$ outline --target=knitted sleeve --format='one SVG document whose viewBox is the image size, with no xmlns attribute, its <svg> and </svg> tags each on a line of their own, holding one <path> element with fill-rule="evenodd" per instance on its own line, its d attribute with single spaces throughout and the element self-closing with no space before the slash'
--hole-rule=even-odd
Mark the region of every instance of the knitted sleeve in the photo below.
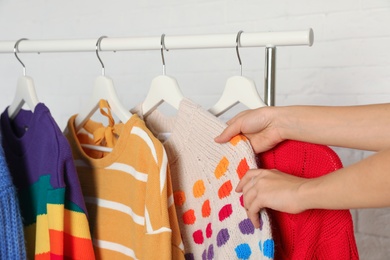
<svg viewBox="0 0 390 260">
<path fill-rule="evenodd" d="M 172 189 L 168 184 L 170 180 L 168 163 L 168 159 L 164 148 L 160 142 L 149 132 L 149 136 L 145 138 L 154 157 L 156 167 L 152 167 L 148 173 L 148 178 L 146 186 L 145 203 L 145 224 L 146 234 L 144 244 L 143 259 L 184 259 L 184 254 L 182 248 L 180 236 L 176 216 L 173 207 Z"/>
<path fill-rule="evenodd" d="M 73 259 L 95 259 L 88 220 L 88 216 L 80 185 L 72 158 L 70 156 L 65 163 L 64 172 L 66 187 L 64 215 L 64 255 Z"/>
<path fill-rule="evenodd" d="M 167 165 L 167 178 L 168 206 L 168 210 L 170 225 L 172 232 L 172 259 L 184 259 L 184 244 L 183 244 L 179 225 L 177 217 L 177 214 L 176 209 L 174 203 L 173 191 L 172 182 L 171 178 L 169 165 Z"/>
<path fill-rule="evenodd" d="M 65 187 L 63 198 L 56 201 L 55 197 L 52 198 L 53 202 L 47 206 L 49 211 L 50 209 L 52 214 L 48 214 L 49 218 L 49 227 L 52 223 L 54 225 L 50 229 L 51 248 L 59 250 L 58 254 L 70 259 L 95 259 L 88 221 L 86 208 L 79 181 L 75 167 L 69 144 L 65 138 L 60 138 L 60 152 L 63 162 L 61 172 L 64 179 Z M 64 201 L 62 204 L 60 200 Z"/>
<path fill-rule="evenodd" d="M 248 218 L 244 209 L 242 195 L 235 192 L 234 188 L 249 169 L 256 167 L 255 157 L 246 139 L 242 136 L 238 136 L 229 143 L 214 147 L 212 140 L 205 142 L 202 151 L 195 152 L 196 146 L 192 146 L 192 151 L 197 160 L 193 160 L 191 165 L 187 163 L 187 170 L 179 173 L 175 177 L 174 184 L 180 184 L 175 191 L 175 199 L 176 209 L 179 215 L 179 223 L 181 227 L 186 254 L 186 259 L 201 259 L 205 257 L 219 259 L 273 259 L 274 244 L 271 233 L 271 228 L 267 212 L 263 209 L 259 215 L 261 228 L 255 228 Z"/>
</svg>

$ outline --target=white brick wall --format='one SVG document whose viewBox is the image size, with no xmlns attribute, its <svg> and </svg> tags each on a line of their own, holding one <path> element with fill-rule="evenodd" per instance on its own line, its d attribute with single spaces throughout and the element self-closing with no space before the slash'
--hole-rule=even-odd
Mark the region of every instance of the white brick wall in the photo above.
<svg viewBox="0 0 390 260">
<path fill-rule="evenodd" d="M 343 105 L 390 102 L 389 84 L 390 80 L 390 0 L 341 0 L 315 1 L 305 0 L 287 1 L 237 0 L 141 1 L 93 1 L 1 0 L 0 5 L 0 40 L 16 40 L 23 37 L 35 39 L 91 38 L 107 35 L 112 37 L 131 36 L 154 36 L 162 34 L 197 34 L 265 31 L 302 30 L 312 27 L 316 36 L 313 47 L 280 47 L 277 51 L 276 105 L 304 104 Z M 100 72 L 100 65 L 93 53 L 21 54 L 21 59 L 26 63 L 28 75 L 33 77 L 40 100 L 48 106 L 59 125 L 63 128 L 68 118 L 79 110 L 81 105 L 87 100 L 95 78 Z M 228 77 L 239 73 L 239 68 L 234 49 L 219 49 L 215 50 L 199 50 L 171 51 L 165 54 L 168 74 L 176 77 L 185 95 L 206 107 L 211 106 L 218 98 Z M 159 51 L 135 52 L 105 53 L 101 55 L 105 63 L 107 75 L 112 77 L 125 106 L 131 108 L 144 98 L 152 78 L 162 71 Z M 390 209 L 353 211 L 357 238 L 361 259 L 387 259 L 390 254 L 390 230 L 388 226 L 390 219 Z M 12 101 L 17 78 L 23 71 L 13 54 L 0 54 L 0 72 L 1 88 L 0 103 L 3 109 Z M 263 90 L 264 49 L 260 48 L 241 49 L 244 75 L 255 79 L 261 94 Z M 369 153 L 347 149 L 335 148 L 346 166 L 365 157 Z M 239 106 L 226 116 L 232 115 L 244 107 Z"/>
</svg>

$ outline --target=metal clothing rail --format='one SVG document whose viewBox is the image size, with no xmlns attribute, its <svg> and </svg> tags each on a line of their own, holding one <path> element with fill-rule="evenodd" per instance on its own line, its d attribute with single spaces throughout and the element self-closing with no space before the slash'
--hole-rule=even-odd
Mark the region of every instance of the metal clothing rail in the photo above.
<svg viewBox="0 0 390 260">
<path fill-rule="evenodd" d="M 265 102 L 269 105 L 274 105 L 275 88 L 276 46 L 312 46 L 314 39 L 313 29 L 309 29 L 304 31 L 274 32 L 259 32 L 241 33 L 239 47 L 265 47 L 266 51 L 265 76 Z M 164 44 L 166 50 L 187 49 L 231 48 L 237 46 L 236 39 L 237 34 L 215 34 L 211 35 L 187 35 L 175 36 L 165 35 Z M 17 49 L 18 53 L 74 52 L 83 52 L 96 51 L 96 43 L 97 39 L 65 39 L 61 40 L 25 40 L 20 42 Z M 100 44 L 100 51 L 121 51 L 144 50 L 161 50 L 161 36 L 153 37 L 133 37 L 103 38 Z M 14 53 L 15 41 L 0 41 L 0 53 Z"/>
</svg>

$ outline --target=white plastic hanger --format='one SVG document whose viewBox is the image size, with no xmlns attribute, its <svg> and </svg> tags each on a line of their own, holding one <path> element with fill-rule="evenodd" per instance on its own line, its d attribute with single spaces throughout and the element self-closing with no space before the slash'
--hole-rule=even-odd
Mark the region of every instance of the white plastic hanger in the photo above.
<svg viewBox="0 0 390 260">
<path fill-rule="evenodd" d="M 181 101 L 184 97 L 175 78 L 166 75 L 164 54 L 163 53 L 164 49 L 168 51 L 165 47 L 164 38 L 166 34 L 162 34 L 161 39 L 161 53 L 163 65 L 163 75 L 159 75 L 153 79 L 148 93 L 142 105 L 142 111 L 144 116 L 146 116 L 156 109 L 159 105 L 165 101 L 176 109 L 178 109 Z"/>
<path fill-rule="evenodd" d="M 105 72 L 104 65 L 97 51 L 100 50 L 100 41 L 107 36 L 103 36 L 98 39 L 96 46 L 96 54 L 102 66 L 102 75 L 96 78 L 91 98 L 90 98 L 88 103 L 75 118 L 75 128 L 77 133 L 83 127 L 87 120 L 91 118 L 98 108 L 99 102 L 102 98 L 106 100 L 110 106 L 112 112 L 124 123 L 128 121 L 132 115 L 121 103 L 117 95 L 112 79 L 106 76 L 105 77 Z"/>
<path fill-rule="evenodd" d="M 36 93 L 34 83 L 32 78 L 26 75 L 26 69 L 24 64 L 19 58 L 17 54 L 18 50 L 18 46 L 20 42 L 24 40 L 29 40 L 25 38 L 22 38 L 17 41 L 14 46 L 14 52 L 15 56 L 22 65 L 23 67 L 23 75 L 18 79 L 16 91 L 14 99 L 10 106 L 8 108 L 8 114 L 10 119 L 14 119 L 21 109 L 26 102 L 32 112 L 39 102 Z"/>
<path fill-rule="evenodd" d="M 130 119 L 132 115 L 121 103 L 117 95 L 112 79 L 106 76 L 105 75 L 105 68 L 103 63 L 100 57 L 98 52 L 101 48 L 100 49 L 100 44 L 103 38 L 105 38 L 108 36 L 103 36 L 98 39 L 96 46 L 96 54 L 102 66 L 102 75 L 97 77 L 95 81 L 93 90 L 92 95 L 88 103 L 79 114 L 75 117 L 75 129 L 77 134 L 97 110 L 99 106 L 99 101 L 102 99 L 107 100 L 108 103 L 112 112 L 118 117 L 121 122 L 126 123 Z M 104 152 L 109 152 L 113 149 L 105 147 L 96 145 L 85 144 L 81 144 L 81 146 L 92 149 Z"/>
<path fill-rule="evenodd" d="M 236 76 L 230 77 L 227 81 L 224 89 L 222 95 L 215 105 L 211 108 L 209 110 L 213 115 L 218 116 L 222 114 L 237 104 L 241 103 L 251 109 L 262 107 L 266 105 L 260 96 L 258 92 L 254 81 L 246 77 L 242 76 L 242 64 L 238 49 L 238 47 L 240 44 L 240 36 L 243 31 L 239 31 L 236 38 L 236 51 L 239 62 L 241 69 L 241 76 Z"/>
</svg>

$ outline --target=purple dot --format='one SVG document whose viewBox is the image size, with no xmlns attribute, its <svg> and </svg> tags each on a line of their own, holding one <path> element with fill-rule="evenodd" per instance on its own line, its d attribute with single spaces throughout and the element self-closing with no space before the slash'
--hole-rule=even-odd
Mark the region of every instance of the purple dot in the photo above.
<svg viewBox="0 0 390 260">
<path fill-rule="evenodd" d="M 217 246 L 220 247 L 225 244 L 226 244 L 230 237 L 228 230 L 229 229 L 223 229 L 219 231 L 217 235 Z"/>
<path fill-rule="evenodd" d="M 202 260 L 207 260 L 206 255 L 206 250 L 204 250 L 202 254 Z"/>
<path fill-rule="evenodd" d="M 247 219 L 245 219 L 239 223 L 239 228 L 242 234 L 248 235 L 249 234 L 254 234 L 254 227 L 252 223 L 248 217 Z"/>
<path fill-rule="evenodd" d="M 188 260 L 195 260 L 194 255 L 192 253 L 188 253 L 186 254 L 185 255 L 185 259 Z"/>
<path fill-rule="evenodd" d="M 214 253 L 213 244 L 211 244 L 208 249 L 207 258 L 209 260 L 213 259 L 214 257 Z"/>
</svg>

